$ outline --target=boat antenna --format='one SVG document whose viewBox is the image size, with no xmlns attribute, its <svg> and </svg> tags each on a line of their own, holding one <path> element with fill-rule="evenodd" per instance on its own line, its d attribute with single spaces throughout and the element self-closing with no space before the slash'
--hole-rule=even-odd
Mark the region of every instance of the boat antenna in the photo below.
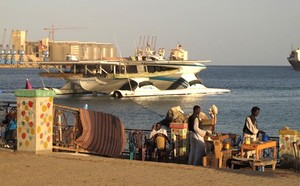
<svg viewBox="0 0 300 186">
<path fill-rule="evenodd" d="M 147 36 L 147 40 L 146 44 L 149 45 L 149 35 Z"/>
<path fill-rule="evenodd" d="M 138 44 L 138 51 L 141 47 L 142 36 L 140 36 Z"/>
<path fill-rule="evenodd" d="M 137 52 L 139 47 L 137 45 L 135 39 L 133 42 L 135 49 L 136 54 Z"/>
<path fill-rule="evenodd" d="M 151 47 L 153 51 L 155 51 L 154 46 L 154 36 L 151 36 Z"/>
<path fill-rule="evenodd" d="M 119 52 L 120 58 L 121 59 L 120 62 L 124 61 L 123 60 L 120 49 L 119 49 L 115 36 L 114 38 L 118 52 Z M 126 64 L 123 64 L 125 68 L 124 70 L 126 71 L 123 73 L 126 73 L 128 82 L 130 87 L 130 90 L 132 90 L 132 88 L 131 84 L 129 80 L 128 74 L 126 69 L 126 67 L 127 69 Z"/>
<path fill-rule="evenodd" d="M 156 51 L 156 44 L 157 36 L 155 36 L 154 43 L 153 50 Z"/>
<path fill-rule="evenodd" d="M 145 36 L 143 36 L 142 47 L 143 53 L 145 49 Z"/>
<path fill-rule="evenodd" d="M 117 41 L 115 37 L 114 38 L 118 52 L 120 57 L 122 57 L 120 49 L 119 49 Z"/>
</svg>

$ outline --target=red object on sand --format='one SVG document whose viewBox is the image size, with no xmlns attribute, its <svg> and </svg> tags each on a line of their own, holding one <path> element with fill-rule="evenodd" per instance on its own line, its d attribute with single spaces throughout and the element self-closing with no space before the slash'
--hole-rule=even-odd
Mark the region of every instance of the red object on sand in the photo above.
<svg viewBox="0 0 300 186">
<path fill-rule="evenodd" d="M 27 78 L 26 83 L 25 89 L 32 89 L 32 86 L 29 80 Z"/>
</svg>

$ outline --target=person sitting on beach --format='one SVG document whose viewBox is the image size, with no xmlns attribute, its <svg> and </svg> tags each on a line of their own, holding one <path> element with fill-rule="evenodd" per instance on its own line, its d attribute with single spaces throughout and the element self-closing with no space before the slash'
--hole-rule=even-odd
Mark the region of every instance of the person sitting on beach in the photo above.
<svg viewBox="0 0 300 186">
<path fill-rule="evenodd" d="M 2 142 L 5 142 L 5 136 L 7 128 L 7 123 L 5 123 L 5 120 L 1 122 L 3 123 L 0 124 L 0 135 Z"/>
<path fill-rule="evenodd" d="M 17 121 L 17 114 L 16 110 L 12 110 L 14 111 L 11 111 L 5 116 L 5 120 L 3 120 L 0 127 L 1 127 L 1 135 L 2 141 L 6 143 L 9 142 L 13 141 L 14 142 L 16 138 L 17 133 L 16 135 Z"/>
<path fill-rule="evenodd" d="M 16 140 L 17 133 L 16 130 L 17 126 L 16 119 L 16 113 L 10 113 L 5 116 L 5 120 L 3 120 L 0 126 L 0 130 L 1 134 L 0 134 L 2 142 L 5 143 L 4 147 L 9 147 L 8 142 L 15 142 Z"/>
<path fill-rule="evenodd" d="M 2 122 L 0 126 L 1 136 L 2 142 L 4 142 L 5 144 L 6 140 L 8 131 L 8 125 L 11 120 L 12 116 L 11 117 L 11 113 L 10 113 L 6 115 L 4 120 Z"/>
<path fill-rule="evenodd" d="M 153 138 L 155 135 L 155 134 L 160 133 L 161 133 L 167 136 L 167 131 L 165 126 L 162 126 L 160 122 L 156 123 L 156 124 L 152 126 L 152 131 L 150 132 L 149 139 Z"/>
<path fill-rule="evenodd" d="M 16 137 L 16 132 L 17 124 L 15 118 L 12 118 L 12 116 L 8 115 L 7 119 L 8 121 L 7 128 L 6 132 L 5 137 L 6 142 L 11 141 L 15 141 Z"/>
<path fill-rule="evenodd" d="M 150 132 L 149 139 L 147 141 L 147 145 L 146 143 L 147 149 L 147 154 L 151 155 L 151 157 L 149 158 L 153 159 L 155 155 L 154 152 L 156 147 L 156 143 L 155 139 L 158 134 L 162 134 L 165 135 L 167 140 L 169 141 L 168 137 L 167 132 L 166 126 L 163 125 L 159 122 L 157 123 L 156 124 L 152 126 L 152 131 Z"/>
</svg>

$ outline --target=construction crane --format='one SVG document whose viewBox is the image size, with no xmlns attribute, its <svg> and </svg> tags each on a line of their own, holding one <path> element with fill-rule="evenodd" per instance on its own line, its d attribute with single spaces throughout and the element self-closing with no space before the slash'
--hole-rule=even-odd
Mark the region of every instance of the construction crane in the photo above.
<svg viewBox="0 0 300 186">
<path fill-rule="evenodd" d="M 4 46 L 4 45 L 6 34 L 6 29 L 4 29 L 4 31 L 2 39 L 2 43 L 1 44 L 3 48 Z"/>
<path fill-rule="evenodd" d="M 87 29 L 87 27 L 59 27 L 61 28 L 57 27 L 53 27 L 55 26 L 53 25 L 49 28 L 44 28 L 44 30 L 49 30 L 49 38 L 50 40 L 54 40 L 54 33 L 58 30 L 63 30 L 78 29 Z"/>
</svg>

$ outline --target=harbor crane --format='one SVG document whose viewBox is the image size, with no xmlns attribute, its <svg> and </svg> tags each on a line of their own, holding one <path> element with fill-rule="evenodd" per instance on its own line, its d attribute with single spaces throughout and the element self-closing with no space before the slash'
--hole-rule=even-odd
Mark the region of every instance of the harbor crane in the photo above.
<svg viewBox="0 0 300 186">
<path fill-rule="evenodd" d="M 4 29 L 2 40 L 1 44 L 2 48 L 4 45 L 6 34 L 6 29 Z"/>
<path fill-rule="evenodd" d="M 64 30 L 79 29 L 87 29 L 87 27 L 54 27 L 54 25 L 53 25 L 49 28 L 44 28 L 44 30 L 48 30 L 49 32 L 49 38 L 50 40 L 54 40 L 54 33 L 58 30 Z"/>
</svg>

